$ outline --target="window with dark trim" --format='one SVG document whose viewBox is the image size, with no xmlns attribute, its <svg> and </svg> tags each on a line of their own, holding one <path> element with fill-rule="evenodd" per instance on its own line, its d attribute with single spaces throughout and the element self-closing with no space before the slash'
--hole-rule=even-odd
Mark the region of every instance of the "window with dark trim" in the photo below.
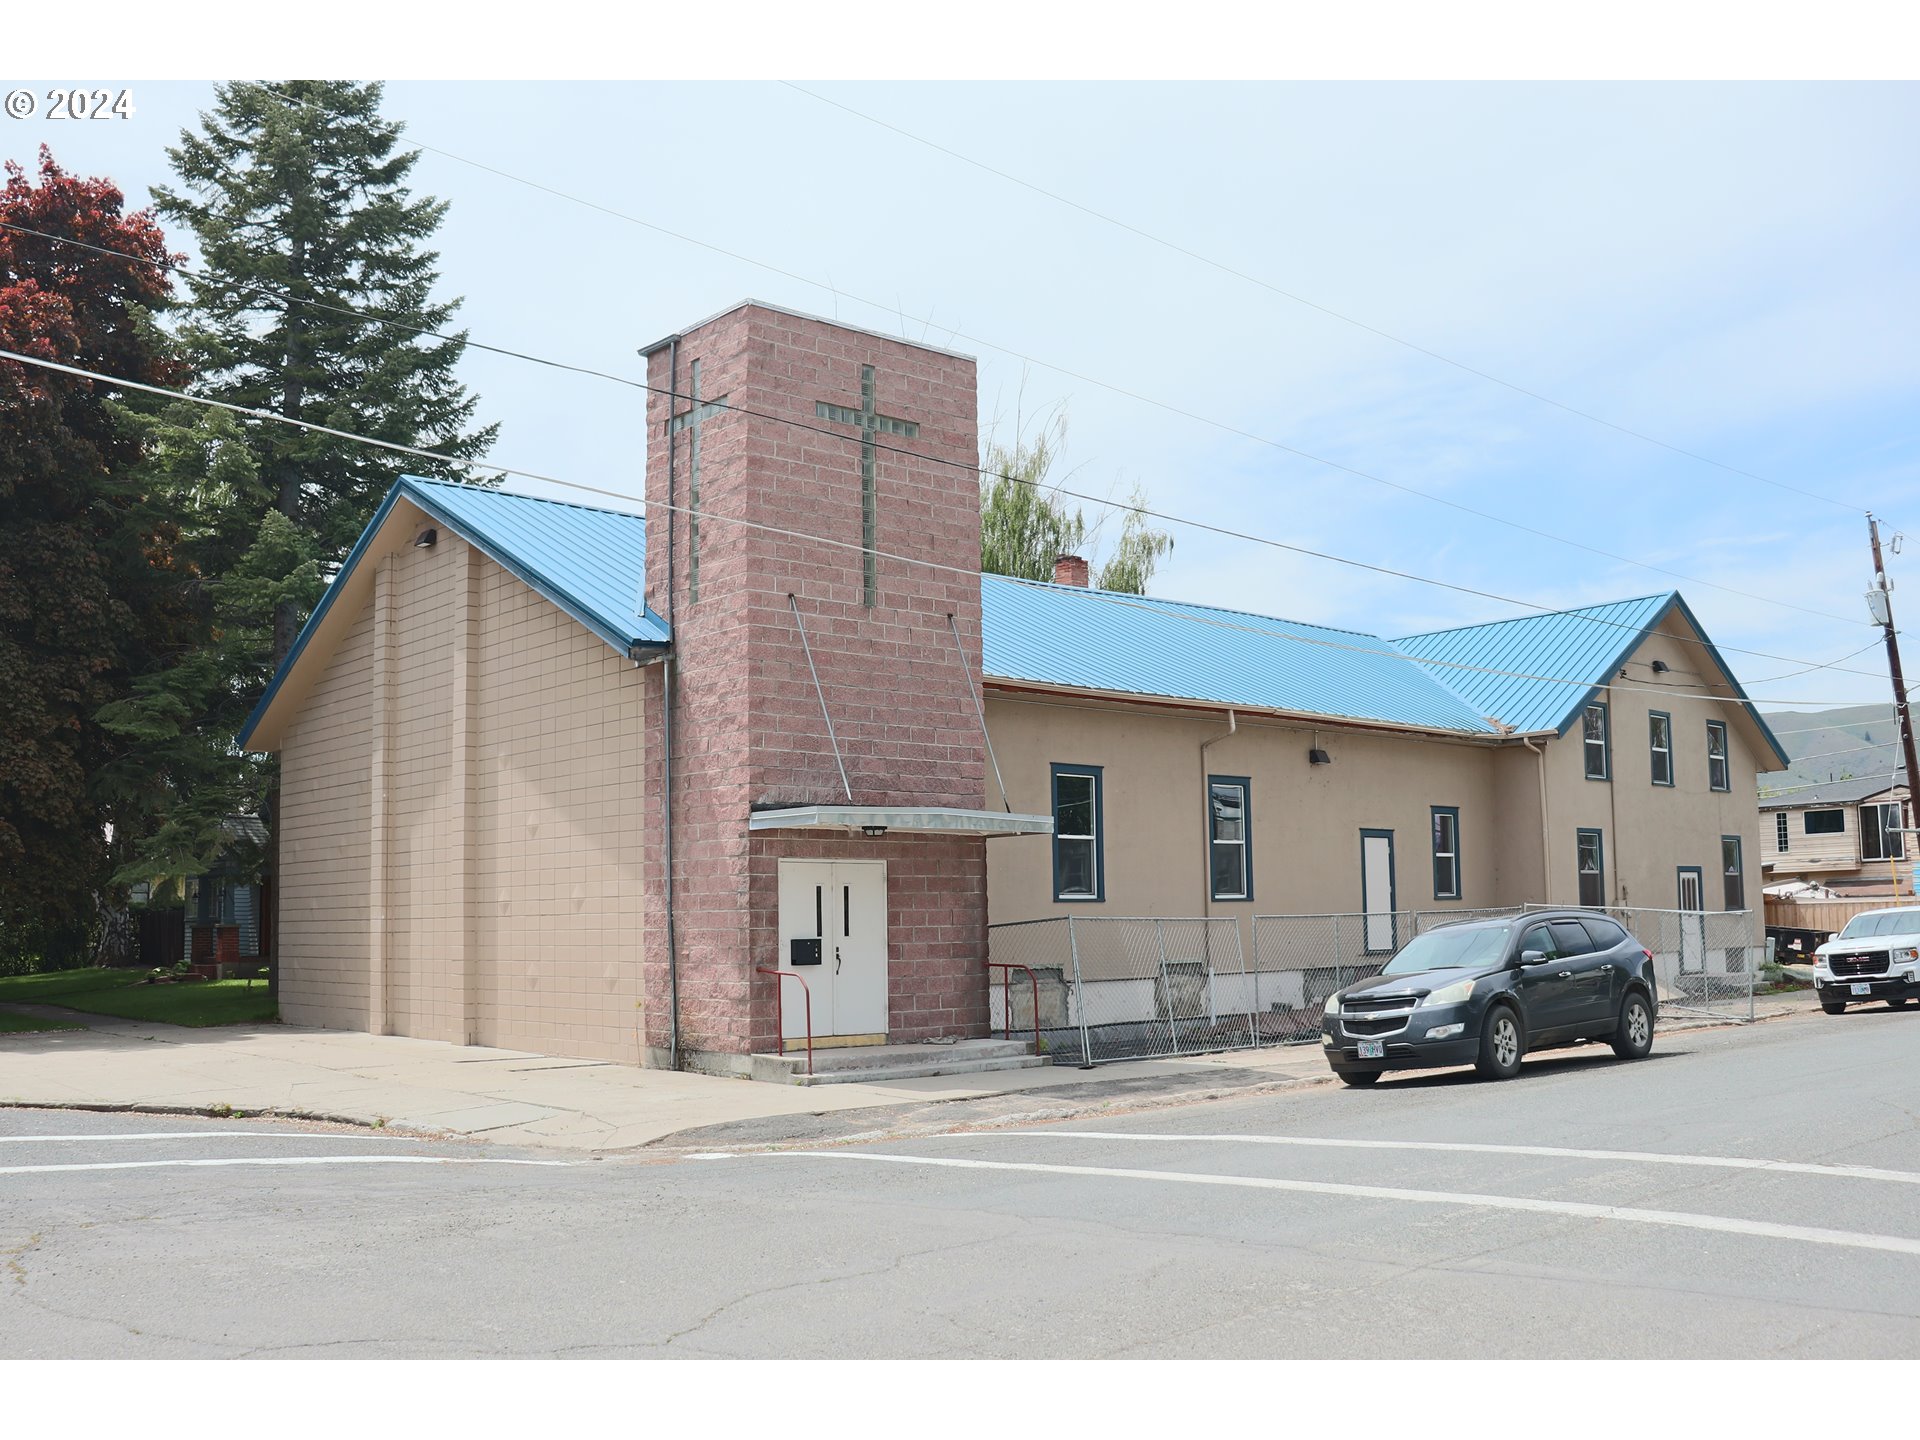
<svg viewBox="0 0 1920 1440">
<path fill-rule="evenodd" d="M 1782 853 L 1788 852 L 1790 847 L 1788 814 L 1783 811 L 1776 814 L 1776 828 L 1777 850 Z"/>
<path fill-rule="evenodd" d="M 1103 844 L 1103 766 L 1052 765 L 1052 798 L 1055 827 L 1053 842 L 1054 897 L 1059 901 L 1104 901 Z"/>
<path fill-rule="evenodd" d="M 1731 791 L 1728 751 L 1728 731 L 1724 721 L 1708 721 L 1706 725 L 1708 741 L 1707 748 L 1710 788 L 1715 791 Z"/>
<path fill-rule="evenodd" d="M 1577 834 L 1577 865 L 1580 906 L 1602 908 L 1605 902 L 1603 833 L 1597 829 L 1578 829 Z"/>
<path fill-rule="evenodd" d="M 1674 774 L 1672 750 L 1671 718 L 1668 713 L 1655 711 L 1649 713 L 1649 736 L 1651 781 L 1654 785 L 1671 787 L 1674 783 Z"/>
<path fill-rule="evenodd" d="M 1728 911 L 1740 911 L 1745 909 L 1742 852 L 1742 842 L 1739 836 L 1723 836 L 1721 840 L 1724 893 L 1724 909 Z"/>
<path fill-rule="evenodd" d="M 1845 829 L 1845 812 L 1839 809 L 1803 811 L 1803 832 L 1807 835 L 1822 835 L 1843 834 Z"/>
<path fill-rule="evenodd" d="M 1215 900 L 1248 900 L 1253 898 L 1250 840 L 1250 781 L 1247 777 L 1209 775 L 1207 796 L 1208 856 L 1211 896 Z"/>
<path fill-rule="evenodd" d="M 1431 807 L 1434 900 L 1460 899 L 1462 894 L 1462 885 L 1459 838 L 1459 807 L 1437 807 Z"/>
<path fill-rule="evenodd" d="M 1609 732 L 1608 706 L 1604 703 L 1596 702 L 1586 706 L 1583 715 L 1583 748 L 1585 777 L 1591 780 L 1608 780 L 1610 775 Z"/>
<path fill-rule="evenodd" d="M 1901 805 L 1897 803 L 1877 803 L 1860 806 L 1860 838 L 1862 859 L 1875 861 L 1904 859 L 1904 837 L 1901 831 Z"/>
</svg>

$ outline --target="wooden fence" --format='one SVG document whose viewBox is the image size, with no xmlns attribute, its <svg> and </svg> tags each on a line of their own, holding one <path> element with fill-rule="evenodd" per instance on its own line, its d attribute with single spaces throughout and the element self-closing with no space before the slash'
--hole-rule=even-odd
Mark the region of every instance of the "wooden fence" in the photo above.
<svg viewBox="0 0 1920 1440">
<path fill-rule="evenodd" d="M 1806 930 L 1824 933 L 1837 933 L 1856 915 L 1869 911 L 1919 903 L 1910 898 L 1883 897 L 1848 900 L 1800 900 L 1766 896 L 1763 904 L 1764 922 L 1767 927 Z"/>
</svg>

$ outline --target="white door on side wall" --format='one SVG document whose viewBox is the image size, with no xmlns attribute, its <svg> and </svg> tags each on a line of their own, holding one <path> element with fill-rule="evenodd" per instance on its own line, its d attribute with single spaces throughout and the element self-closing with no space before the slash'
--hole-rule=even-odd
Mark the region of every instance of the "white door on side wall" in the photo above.
<svg viewBox="0 0 1920 1440">
<path fill-rule="evenodd" d="M 1390 954 L 1397 947 L 1394 886 L 1393 834 L 1389 831 L 1364 829 L 1361 833 L 1362 878 L 1364 921 L 1364 946 L 1367 954 Z"/>
<path fill-rule="evenodd" d="M 881 1035 L 887 1028 L 887 915 L 885 862 L 879 861 L 817 861 L 779 860 L 779 969 L 797 975 L 807 988 L 783 978 L 782 1039 L 803 1039 L 808 1027 L 806 1000 L 810 997 L 812 1034 L 819 1037 Z"/>
</svg>

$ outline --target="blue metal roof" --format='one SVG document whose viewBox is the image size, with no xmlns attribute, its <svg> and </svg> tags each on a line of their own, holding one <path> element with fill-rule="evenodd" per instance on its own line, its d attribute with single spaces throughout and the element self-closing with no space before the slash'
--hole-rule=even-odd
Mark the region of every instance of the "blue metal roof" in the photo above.
<svg viewBox="0 0 1920 1440">
<path fill-rule="evenodd" d="M 1498 730 L 1467 702 L 1382 638 L 1205 606 L 982 575 L 985 674 L 997 679 L 1287 711 L 1488 735 Z"/>
<path fill-rule="evenodd" d="M 1565 732 L 1588 698 L 1676 606 L 1704 642 L 1705 634 L 1677 592 L 1425 634 L 1398 640 L 1201 605 L 982 575 L 985 674 L 999 680 L 1360 720 L 1475 735 L 1502 734 L 1498 721 L 1522 733 Z M 403 496 L 621 651 L 667 646 L 672 639 L 665 621 L 644 605 L 645 521 L 638 514 L 406 476 L 391 490 L 318 605 L 239 739 L 245 744 L 352 570 Z M 1780 746 L 1749 702 L 1746 709 L 1777 752 Z M 1707 649 L 1731 681 L 1732 674 L 1708 641 Z"/>
<path fill-rule="evenodd" d="M 1562 732 L 1583 707 L 1593 689 L 1608 679 L 1679 597 L 1671 592 L 1591 607 L 1536 615 L 1407 637 L 1396 642 L 1398 648 L 1420 660 L 1443 683 L 1463 697 L 1478 713 L 1493 715 L 1523 733 Z"/>
<path fill-rule="evenodd" d="M 355 568 L 397 504 L 404 497 L 624 653 L 670 644 L 667 623 L 644 604 L 645 545 L 643 516 L 461 484 L 404 476 L 392 487 L 328 587 L 237 738 L 245 746 L 341 590 L 341 582 Z"/>
<path fill-rule="evenodd" d="M 671 638 L 664 618 L 644 606 L 645 522 L 641 515 L 459 484 L 404 477 L 394 488 L 624 652 L 636 645 L 666 645 Z"/>
</svg>

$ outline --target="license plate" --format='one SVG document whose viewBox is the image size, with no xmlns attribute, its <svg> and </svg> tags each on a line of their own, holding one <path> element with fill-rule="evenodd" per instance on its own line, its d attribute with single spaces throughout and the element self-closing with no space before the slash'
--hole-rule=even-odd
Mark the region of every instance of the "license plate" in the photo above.
<svg viewBox="0 0 1920 1440">
<path fill-rule="evenodd" d="M 1871 984 L 1857 982 L 1852 984 L 1851 989 L 1851 993 L 1855 995 L 1870 995 L 1871 991 Z"/>
<path fill-rule="evenodd" d="M 1360 1040 L 1358 1044 L 1358 1058 L 1365 1059 L 1379 1059 L 1384 1058 L 1385 1048 L 1385 1042 L 1378 1040 Z"/>
</svg>

